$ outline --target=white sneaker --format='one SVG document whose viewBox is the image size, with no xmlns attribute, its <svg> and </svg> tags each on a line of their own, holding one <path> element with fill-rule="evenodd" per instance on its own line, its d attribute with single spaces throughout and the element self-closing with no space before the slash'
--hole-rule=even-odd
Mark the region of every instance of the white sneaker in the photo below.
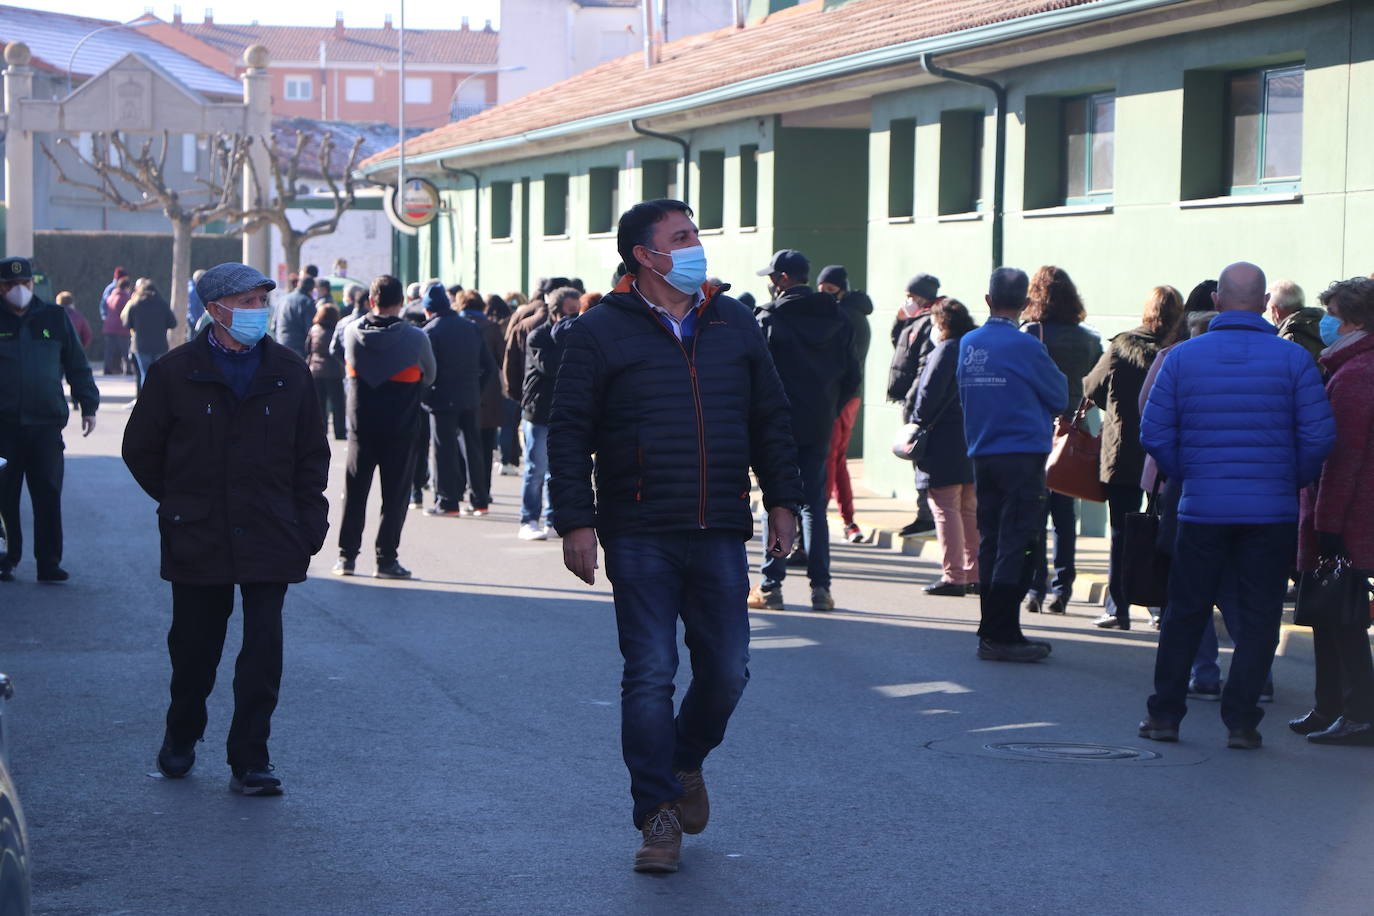
<svg viewBox="0 0 1374 916">
<path fill-rule="evenodd" d="M 502 464 L 500 471 L 500 476 L 520 476 L 520 466 L 513 464 Z"/>
<path fill-rule="evenodd" d="M 547 531 L 534 523 L 526 523 L 521 525 L 518 536 L 520 540 L 529 541 L 542 541 L 547 539 Z"/>
</svg>

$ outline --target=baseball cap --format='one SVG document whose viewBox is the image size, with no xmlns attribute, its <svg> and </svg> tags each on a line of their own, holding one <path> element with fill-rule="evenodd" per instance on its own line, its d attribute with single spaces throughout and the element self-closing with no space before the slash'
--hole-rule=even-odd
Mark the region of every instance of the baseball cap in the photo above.
<svg viewBox="0 0 1374 916">
<path fill-rule="evenodd" d="M 757 276 L 768 276 L 775 273 L 785 273 L 792 277 L 809 276 L 810 262 L 801 252 L 790 249 L 783 249 L 774 253 L 769 265 L 765 268 L 757 271 Z"/>
</svg>

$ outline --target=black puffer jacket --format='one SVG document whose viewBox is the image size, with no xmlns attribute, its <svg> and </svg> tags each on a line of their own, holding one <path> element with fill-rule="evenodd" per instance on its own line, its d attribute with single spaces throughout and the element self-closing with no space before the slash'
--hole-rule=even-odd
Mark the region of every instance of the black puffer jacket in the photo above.
<svg viewBox="0 0 1374 916">
<path fill-rule="evenodd" d="M 758 309 L 758 320 L 791 406 L 791 423 L 793 436 L 798 445 L 823 446 L 829 441 L 835 419 L 843 405 L 857 389 L 859 367 L 852 348 L 853 327 L 831 295 L 813 292 L 805 285 L 784 290 L 775 301 Z"/>
<path fill-rule="evenodd" d="M 695 332 L 686 348 L 631 288 L 630 277 L 558 336 L 564 345 L 555 390 L 548 445 L 553 526 L 562 534 L 592 525 L 603 535 L 722 529 L 752 537 L 750 467 L 758 477 L 766 508 L 800 505 L 803 494 L 790 427 L 788 401 L 758 327 L 748 309 L 718 289 L 704 288 L 709 297 L 700 308 Z M 595 496 L 591 484 L 595 457 Z"/>
<path fill-rule="evenodd" d="M 562 348 L 563 334 L 555 335 L 555 329 L 571 319 L 565 318 L 558 322 L 546 321 L 530 332 L 526 340 L 522 400 L 522 413 L 525 419 L 535 424 L 546 425 L 550 422 L 556 379 L 558 373 Z"/>
<path fill-rule="evenodd" d="M 864 291 L 854 290 L 846 293 L 839 301 L 841 310 L 849 320 L 853 331 L 853 338 L 851 346 L 858 368 L 858 375 L 852 390 L 844 400 L 862 396 L 865 365 L 871 342 L 871 329 L 868 316 L 875 310 L 872 301 Z"/>
</svg>

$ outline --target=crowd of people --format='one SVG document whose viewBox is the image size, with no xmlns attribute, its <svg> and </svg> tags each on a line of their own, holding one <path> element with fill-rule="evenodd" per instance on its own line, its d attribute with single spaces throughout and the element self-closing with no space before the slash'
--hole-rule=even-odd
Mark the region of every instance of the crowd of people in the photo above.
<svg viewBox="0 0 1374 916">
<path fill-rule="evenodd" d="M 710 811 L 702 763 L 719 742 L 748 680 L 748 609 L 781 609 L 789 566 L 805 570 L 813 611 L 832 610 L 828 502 L 837 499 L 844 540 L 861 540 L 845 458 L 863 390 L 873 304 L 838 264 L 817 272 L 804 252 L 782 249 L 758 270 L 771 295 L 763 304 L 711 277 L 691 208 L 677 200 L 640 202 L 621 216 L 616 237 L 621 264 L 604 296 L 565 276 L 541 280 L 530 299 L 378 275 L 367 285 L 325 281 L 309 266 L 272 302 L 275 283 L 248 265 L 226 263 L 193 275 L 196 334 L 169 352 L 175 319 L 151 282 L 117 271 L 103 305 L 109 375 L 126 370 L 122 328 L 130 334 L 140 390 L 124 434 L 123 457 L 135 480 L 158 504 L 163 577 L 172 583 L 171 700 L 157 765 L 171 779 L 190 773 L 238 585 L 245 619 L 227 750 L 233 790 L 252 796 L 281 793 L 266 745 L 281 678 L 283 600 L 328 536 L 329 434 L 346 444 L 345 486 L 333 573 L 355 576 L 374 475 L 382 491 L 373 576 L 408 579 L 398 551 L 411 508 L 439 517 L 488 515 L 493 474 L 522 474 L 518 539 L 561 537 L 566 568 L 591 585 L 604 555 L 624 658 L 621 720 L 642 872 L 676 871 L 683 835 L 705 830 Z M 911 425 L 918 514 L 905 533 L 935 532 L 942 560 L 928 595 L 979 598 L 978 659 L 1042 662 L 1053 647 L 1022 632 L 1023 614 L 1063 614 L 1075 592 L 1076 502 L 1046 485 L 1053 439 L 1093 405 L 1102 411 L 1098 476 L 1112 529 L 1107 612 L 1094 623 L 1105 629 L 1131 628 L 1126 526 L 1148 492 L 1159 517 L 1156 572 L 1168 600 L 1149 610 L 1160 640 L 1141 738 L 1176 741 L 1190 700 L 1219 700 L 1230 748 L 1255 749 L 1290 579 L 1299 578 L 1298 621 L 1314 627 L 1315 704 L 1289 726 L 1313 743 L 1374 745 L 1374 663 L 1370 654 L 1368 577 L 1374 569 L 1374 489 L 1364 487 L 1374 433 L 1374 277 L 1332 282 L 1313 307 L 1293 282 L 1268 284 L 1259 266 L 1237 262 L 1183 296 L 1170 285 L 1148 291 L 1138 326 L 1102 342 L 1067 271 L 1000 267 L 989 277 L 983 323 L 928 272 L 912 277 L 890 332 L 894 353 L 885 391 Z M 0 365 L 35 379 L 0 378 L 0 514 L 7 538 L 0 581 L 12 581 L 22 553 L 17 500 L 26 479 L 32 500 L 39 580 L 62 582 L 60 504 L 64 376 L 90 434 L 99 400 L 67 293 L 53 307 L 34 300 L 28 261 L 0 260 L 0 348 L 44 347 Z M 675 710 L 678 619 L 692 648 L 693 681 Z M 760 491 L 765 527 L 756 585 L 749 582 L 753 489 Z M 1212 609 L 1220 608 L 1236 648 L 1223 681 Z M 1334 580 L 1355 585 L 1329 601 Z"/>
</svg>

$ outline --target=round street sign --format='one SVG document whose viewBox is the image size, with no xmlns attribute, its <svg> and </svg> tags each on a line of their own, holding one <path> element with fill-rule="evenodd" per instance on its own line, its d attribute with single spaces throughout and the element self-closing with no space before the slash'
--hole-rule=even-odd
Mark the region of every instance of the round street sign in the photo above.
<svg viewBox="0 0 1374 916">
<path fill-rule="evenodd" d="M 414 227 L 425 226 L 435 218 L 439 210 L 441 201 L 438 189 L 428 180 L 421 178 L 409 178 L 405 183 L 401 199 L 401 206 L 393 208 L 402 223 Z"/>
</svg>

